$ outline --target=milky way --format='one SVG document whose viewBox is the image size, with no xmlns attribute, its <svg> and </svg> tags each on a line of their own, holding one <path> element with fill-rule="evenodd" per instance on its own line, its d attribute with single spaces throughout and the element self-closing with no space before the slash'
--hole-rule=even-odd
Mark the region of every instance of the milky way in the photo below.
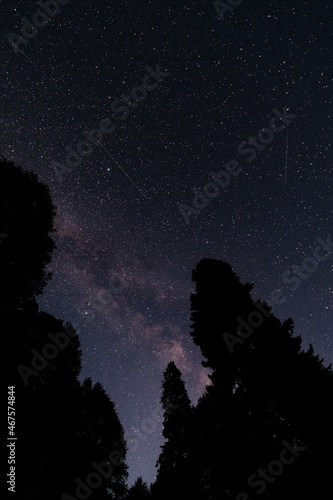
<svg viewBox="0 0 333 500">
<path fill-rule="evenodd" d="M 202 355 L 189 336 L 189 299 L 193 286 L 190 272 L 204 256 L 228 261 L 243 282 L 254 282 L 254 298 L 268 299 L 279 296 L 274 312 L 280 319 L 294 318 L 296 334 L 302 335 L 304 349 L 312 342 L 316 351 L 328 364 L 333 359 L 332 325 L 332 282 L 333 248 L 331 244 L 332 198 L 332 69 L 330 47 L 332 5 L 327 2 L 244 0 L 221 16 L 210 1 L 125 1 L 112 5 L 105 0 L 64 3 L 45 26 L 39 26 L 26 42 L 18 40 L 23 24 L 22 17 L 43 25 L 43 17 L 36 17 L 38 2 L 22 0 L 2 6 L 1 91 L 0 154 L 34 172 L 49 186 L 58 211 L 56 221 L 56 250 L 52 261 L 53 278 L 38 301 L 42 309 L 74 324 L 79 331 L 83 354 L 82 376 L 101 382 L 115 404 L 128 438 L 130 484 L 139 475 L 151 483 L 162 440 L 160 399 L 162 372 L 172 358 L 182 372 L 193 405 L 208 384 L 208 371 L 201 366 Z M 12 46 L 13 34 L 18 48 Z"/>
</svg>

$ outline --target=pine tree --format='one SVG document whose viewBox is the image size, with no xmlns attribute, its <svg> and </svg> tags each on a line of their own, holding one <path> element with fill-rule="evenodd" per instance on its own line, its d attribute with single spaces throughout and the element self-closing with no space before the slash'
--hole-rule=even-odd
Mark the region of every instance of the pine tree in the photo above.
<svg viewBox="0 0 333 500">
<path fill-rule="evenodd" d="M 146 482 L 143 481 L 142 477 L 139 477 L 135 482 L 129 489 L 128 494 L 126 500 L 149 500 L 151 499 L 151 495 L 150 490 Z"/>
<path fill-rule="evenodd" d="M 158 470 L 157 477 L 152 489 L 154 498 L 162 500 L 168 498 L 181 499 L 188 493 L 189 471 L 189 466 L 190 462 L 189 451 L 188 432 L 190 428 L 191 416 L 191 404 L 183 381 L 181 377 L 181 373 L 172 360 L 166 368 L 162 385 L 162 394 L 161 401 L 164 412 L 163 429 L 163 435 L 166 440 L 162 447 L 162 451 L 157 463 Z"/>
<path fill-rule="evenodd" d="M 249 346 L 236 343 L 234 350 L 230 349 L 230 345 L 225 339 L 225 334 L 232 335 L 237 341 L 237 318 L 248 314 L 251 310 L 252 302 L 250 293 L 253 285 L 247 283 L 243 285 L 228 263 L 210 259 L 203 259 L 198 264 L 191 277 L 195 283 L 195 293 L 191 293 L 191 336 L 205 358 L 201 365 L 212 369 L 211 379 L 212 383 L 207 389 L 206 393 L 200 400 L 195 412 L 196 449 L 201 451 L 200 469 L 198 473 L 202 479 L 203 498 L 224 498 L 235 481 L 235 464 L 237 460 L 237 469 L 241 468 L 241 458 L 238 451 L 239 443 L 244 444 L 243 426 L 241 421 L 244 416 L 237 411 L 234 401 L 234 393 L 242 375 L 242 370 Z"/>
<path fill-rule="evenodd" d="M 103 485 L 91 496 L 92 500 L 95 498 L 99 500 L 103 491 L 111 496 L 112 500 L 119 500 L 124 498 L 126 494 L 127 465 L 125 461 L 126 457 L 126 444 L 124 438 L 124 430 L 116 411 L 115 405 L 111 400 L 100 383 L 93 384 L 90 378 L 84 380 L 82 387 L 82 417 L 83 441 L 85 449 L 90 448 L 90 457 L 94 457 L 95 463 L 110 462 L 112 467 L 112 473 L 103 481 Z M 110 460 L 110 454 L 113 460 L 113 464 Z"/>
<path fill-rule="evenodd" d="M 198 264 L 192 274 L 192 278 L 195 283 L 195 293 L 191 293 L 191 312 L 192 330 L 191 335 L 195 344 L 200 347 L 202 353 L 206 360 L 202 361 L 202 366 L 213 368 L 213 377 L 221 382 L 220 389 L 224 389 L 225 396 L 231 397 L 233 389 L 237 381 L 238 369 L 245 351 L 237 348 L 236 344 L 235 352 L 231 352 L 229 345 L 225 338 L 224 333 L 235 334 L 237 329 L 237 317 L 251 311 L 252 302 L 250 294 L 253 284 L 242 284 L 228 263 L 212 259 L 203 259 Z"/>
</svg>

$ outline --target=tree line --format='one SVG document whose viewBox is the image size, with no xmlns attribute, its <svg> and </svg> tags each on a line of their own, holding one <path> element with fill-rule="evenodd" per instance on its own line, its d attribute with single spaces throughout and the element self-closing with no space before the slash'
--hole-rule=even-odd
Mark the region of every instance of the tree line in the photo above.
<svg viewBox="0 0 333 500">
<path fill-rule="evenodd" d="M 301 346 L 301 336 L 294 336 L 292 319 L 281 322 L 265 302 L 254 301 L 251 295 L 253 284 L 243 283 L 228 263 L 213 259 L 202 259 L 191 274 L 196 288 L 190 298 L 190 336 L 203 355 L 202 365 L 211 369 L 210 384 L 195 406 L 191 404 L 181 372 L 173 362 L 168 363 L 163 375 L 161 405 L 164 410 L 163 431 L 164 442 L 156 466 L 156 479 L 149 487 L 140 476 L 131 488 L 127 483 L 126 445 L 123 428 L 114 405 L 100 383 L 93 384 L 89 378 L 80 383 L 81 358 L 80 341 L 73 325 L 39 310 L 36 300 L 52 276 L 45 271 L 54 250 L 54 219 L 56 212 L 49 189 L 37 176 L 2 158 L 0 165 L 0 280 L 0 306 L 5 328 L 8 385 L 16 386 L 16 424 L 17 446 L 16 469 L 18 498 L 30 499 L 157 500 L 192 498 L 200 500 L 236 499 L 241 500 L 260 498 L 270 500 L 299 498 L 305 495 L 325 499 L 331 491 L 330 474 L 332 463 L 330 452 L 333 442 L 333 373 L 314 352 L 312 345 L 305 351 Z M 254 320 L 250 335 L 240 327 L 240 317 Z M 260 310 L 262 320 L 254 322 Z"/>
</svg>

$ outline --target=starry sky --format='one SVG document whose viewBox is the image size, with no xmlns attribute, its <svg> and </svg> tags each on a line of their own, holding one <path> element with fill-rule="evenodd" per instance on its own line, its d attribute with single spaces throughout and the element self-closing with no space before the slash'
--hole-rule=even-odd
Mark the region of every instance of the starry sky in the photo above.
<svg viewBox="0 0 333 500">
<path fill-rule="evenodd" d="M 332 309 L 332 139 L 332 3 L 320 0 L 243 0 L 223 13 L 209 1 L 135 1 L 79 0 L 59 1 L 57 12 L 35 16 L 41 9 L 34 0 L 17 0 L 1 5 L 2 35 L 0 45 L 1 97 L 0 154 L 38 175 L 49 186 L 57 209 L 55 238 L 58 246 L 50 266 L 54 277 L 38 300 L 41 309 L 75 325 L 79 332 L 82 348 L 82 377 L 100 381 L 115 404 L 128 441 L 129 484 L 140 475 L 149 483 L 153 481 L 162 438 L 160 398 L 162 374 L 171 359 L 182 372 L 191 401 L 194 405 L 209 381 L 207 369 L 201 368 L 202 355 L 189 336 L 191 273 L 199 260 L 205 257 L 228 261 L 243 282 L 253 282 L 253 298 L 269 299 L 272 291 L 280 290 L 283 302 L 275 306 L 274 314 L 282 320 L 291 316 L 307 350 L 310 341 L 327 365 L 333 360 Z M 221 187 L 206 187 L 214 175 L 230 166 L 234 166 L 239 174 L 220 178 Z M 314 260 L 321 241 L 323 260 Z M 35 23 L 21 32 L 24 23 Z"/>
</svg>

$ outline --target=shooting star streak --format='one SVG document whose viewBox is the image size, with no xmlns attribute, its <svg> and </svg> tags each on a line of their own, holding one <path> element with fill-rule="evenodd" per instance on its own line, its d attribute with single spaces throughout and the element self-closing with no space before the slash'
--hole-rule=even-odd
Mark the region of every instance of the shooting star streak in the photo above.
<svg viewBox="0 0 333 500">
<path fill-rule="evenodd" d="M 116 160 L 111 154 L 98 139 L 94 134 L 94 137 L 96 140 L 109 156 L 116 164 L 119 168 L 130 181 L 138 190 L 144 197 L 146 199 L 148 199 L 146 195 L 143 192 L 133 180 L 119 164 Z M 84 125 L 87 130 L 91 133 L 88 128 Z"/>
<path fill-rule="evenodd" d="M 92 121 L 85 113 L 81 111 L 77 104 L 66 94 L 55 84 L 53 80 L 44 73 L 17 45 L 15 45 L 16 47 L 31 64 L 47 79 L 51 82 L 62 95 L 72 103 L 81 114 L 86 119 L 91 122 Z M 119 164 L 107 149 L 97 138 L 95 135 L 94 137 L 100 145 L 114 162 L 123 173 L 136 188 L 142 195 L 145 199 L 149 199 L 147 197 L 134 181 Z M 6 38 L 12 45 L 12 43 L 6 35 L 3 36 Z M 87 126 L 84 124 L 85 128 L 90 132 Z"/>
<path fill-rule="evenodd" d="M 288 151 L 289 143 L 288 145 L 289 129 L 289 122 L 287 125 L 287 130 L 286 147 L 286 155 L 285 172 L 285 186 L 286 188 L 287 180 L 288 162 Z"/>
</svg>

